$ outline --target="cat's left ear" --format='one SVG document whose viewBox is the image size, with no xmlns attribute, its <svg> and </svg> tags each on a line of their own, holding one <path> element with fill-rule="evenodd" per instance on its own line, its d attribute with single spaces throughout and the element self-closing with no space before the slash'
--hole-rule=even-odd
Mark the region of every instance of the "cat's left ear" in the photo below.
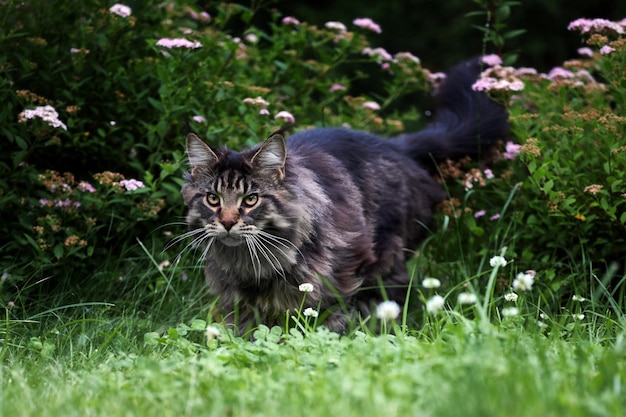
<svg viewBox="0 0 626 417">
<path fill-rule="evenodd" d="M 282 181 L 285 175 L 286 145 L 284 137 L 279 134 L 274 134 L 262 143 L 256 153 L 252 156 L 251 161 L 253 167 L 265 171 L 267 171 L 276 176 L 278 180 Z"/>
<path fill-rule="evenodd" d="M 212 168 L 218 161 L 218 157 L 214 151 L 194 133 L 189 133 L 186 138 L 187 146 L 187 153 L 191 167 L 192 172 L 198 168 L 203 167 Z"/>
</svg>

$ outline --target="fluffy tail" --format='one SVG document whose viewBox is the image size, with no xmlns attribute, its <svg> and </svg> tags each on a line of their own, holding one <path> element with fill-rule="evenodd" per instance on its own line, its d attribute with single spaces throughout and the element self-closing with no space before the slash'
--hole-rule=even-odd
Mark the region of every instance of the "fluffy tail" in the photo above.
<svg viewBox="0 0 626 417">
<path fill-rule="evenodd" d="M 483 66 L 480 58 L 475 58 L 457 65 L 448 72 L 446 78 L 440 86 L 436 99 L 437 105 L 433 121 L 422 131 L 396 138 L 403 151 L 429 169 L 434 168 L 433 162 L 438 163 L 448 158 L 457 159 L 467 156 L 478 158 L 499 140 L 504 138 L 508 133 L 508 116 L 504 107 L 489 99 L 485 93 L 473 91 L 471 87 L 478 77 Z"/>
</svg>

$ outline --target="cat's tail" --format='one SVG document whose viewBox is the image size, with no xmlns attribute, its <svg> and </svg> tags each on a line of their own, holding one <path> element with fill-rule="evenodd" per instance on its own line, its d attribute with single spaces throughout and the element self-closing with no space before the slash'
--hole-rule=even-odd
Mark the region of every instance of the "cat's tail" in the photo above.
<svg viewBox="0 0 626 417">
<path fill-rule="evenodd" d="M 432 163 L 438 163 L 446 159 L 457 159 L 467 156 L 478 159 L 492 147 L 496 142 L 505 138 L 509 130 L 507 113 L 504 107 L 488 98 L 485 93 L 472 90 L 471 86 L 477 79 L 482 69 L 487 67 L 480 58 L 474 58 L 457 65 L 448 72 L 436 95 L 436 107 L 433 121 L 422 131 L 395 138 L 396 143 L 409 155 L 429 170 L 437 167 Z"/>
</svg>

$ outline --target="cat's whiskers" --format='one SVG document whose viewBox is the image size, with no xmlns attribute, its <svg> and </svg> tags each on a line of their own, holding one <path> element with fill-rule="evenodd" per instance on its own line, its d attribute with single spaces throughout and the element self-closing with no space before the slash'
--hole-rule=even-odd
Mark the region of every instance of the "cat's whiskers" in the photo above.
<svg viewBox="0 0 626 417">
<path fill-rule="evenodd" d="M 273 246 L 276 250 L 280 251 L 287 260 L 292 263 L 292 264 L 296 262 L 296 256 L 289 254 L 282 249 L 276 245 L 281 245 L 287 250 L 297 253 L 302 260 L 303 256 L 300 250 L 294 243 L 287 239 L 269 233 L 262 230 L 258 230 L 258 236 L 266 242 Z"/>
<path fill-rule="evenodd" d="M 260 282 L 261 274 L 261 261 L 258 255 L 256 246 L 254 240 L 251 236 L 246 235 L 242 236 L 245 238 L 246 244 L 252 263 L 254 274 L 258 284 Z"/>
<path fill-rule="evenodd" d="M 199 233 L 203 233 L 205 231 L 202 229 L 194 229 L 181 234 L 168 242 L 164 248 L 165 251 L 169 249 L 190 237 L 192 237 L 197 234 Z M 188 246 L 188 245 L 182 250 L 184 251 Z"/>
<path fill-rule="evenodd" d="M 284 269 L 280 260 L 272 250 L 265 243 L 257 233 L 250 232 L 242 234 L 245 239 L 246 243 L 251 254 L 251 259 L 257 280 L 260 282 L 262 270 L 262 261 L 258 254 L 260 253 L 264 259 L 274 271 L 284 279 L 286 278 Z M 256 266 L 256 265 L 258 265 L 258 270 Z M 283 256 L 285 255 L 283 251 Z"/>
</svg>

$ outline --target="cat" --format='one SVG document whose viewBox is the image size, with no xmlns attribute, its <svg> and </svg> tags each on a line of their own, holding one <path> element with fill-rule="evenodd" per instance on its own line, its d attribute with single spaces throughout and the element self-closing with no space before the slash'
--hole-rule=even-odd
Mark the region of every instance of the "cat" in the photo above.
<svg viewBox="0 0 626 417">
<path fill-rule="evenodd" d="M 278 132 L 258 145 L 240 152 L 208 146 L 193 132 L 186 137 L 190 170 L 185 173 L 182 194 L 188 210 L 187 219 L 192 246 L 201 249 L 209 292 L 219 297 L 219 308 L 227 324 L 240 334 L 260 323 L 270 326 L 283 324 L 299 309 L 313 308 L 328 329 L 341 333 L 346 332 L 351 318 L 370 315 L 373 306 L 387 298 L 403 306 L 410 281 L 405 264 L 434 225 L 433 214 L 436 205 L 446 198 L 446 193 L 432 175 L 437 163 L 447 158 L 478 157 L 508 134 L 508 117 L 504 108 L 471 88 L 483 65 L 479 57 L 452 67 L 438 90 L 436 111 L 432 122 L 422 131 L 388 139 L 360 131 L 341 128 L 315 128 L 299 132 L 286 139 Z"/>
</svg>

